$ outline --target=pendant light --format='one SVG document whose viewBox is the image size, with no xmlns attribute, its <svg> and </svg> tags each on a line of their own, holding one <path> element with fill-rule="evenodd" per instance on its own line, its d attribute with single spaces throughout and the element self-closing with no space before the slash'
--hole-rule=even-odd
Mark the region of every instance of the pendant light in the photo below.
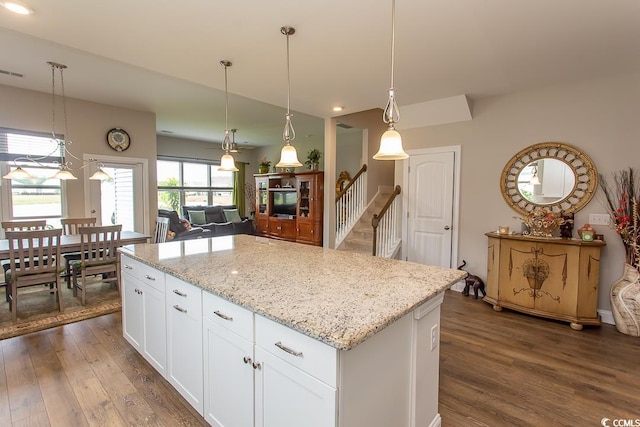
<svg viewBox="0 0 640 427">
<path fill-rule="evenodd" d="M 229 151 L 232 153 L 237 153 L 239 152 L 237 143 L 235 141 L 235 134 L 237 130 L 238 129 L 231 129 L 232 135 L 232 140 L 231 147 Z"/>
<path fill-rule="evenodd" d="M 72 163 L 67 159 L 70 157 L 84 163 L 79 169 L 82 169 L 93 163 L 99 162 L 95 159 L 90 159 L 89 162 L 85 162 L 73 154 L 68 147 L 73 143 L 69 138 L 64 77 L 64 71 L 67 67 L 65 64 L 49 61 L 46 63 L 51 67 L 52 123 L 51 140 L 56 143 L 56 147 L 50 154 L 35 158 L 29 155 L 18 157 L 14 160 L 14 165 L 19 161 L 27 161 L 41 167 L 46 167 L 53 163 L 59 163 L 48 160 L 57 153 L 60 157 L 59 170 L 49 179 L 68 180 L 77 180 L 71 170 Z M 56 71 L 58 71 L 60 81 L 64 131 L 63 138 L 59 138 L 56 132 Z M 33 175 L 19 166 L 2 178 L 7 179 L 34 179 Z M 103 180 L 112 179 L 101 168 L 88 179 L 97 180 Z"/>
<path fill-rule="evenodd" d="M 225 153 L 221 158 L 220 166 L 217 171 L 225 171 L 236 172 L 239 170 L 235 165 L 234 157 L 230 154 L 231 146 L 231 142 L 229 137 L 228 120 L 228 100 L 227 77 L 227 68 L 233 65 L 229 60 L 221 60 L 220 63 L 224 68 L 225 78 L 225 136 L 222 144 L 222 148 Z"/>
<path fill-rule="evenodd" d="M 372 157 L 376 160 L 401 160 L 409 157 L 403 149 L 401 136 L 395 129 L 395 125 L 399 120 L 399 109 L 395 98 L 394 77 L 395 43 L 395 0 L 392 0 L 392 29 L 391 52 L 391 85 L 389 91 L 389 97 L 383 115 L 383 119 L 384 123 L 389 125 L 388 129 L 384 133 L 381 138 L 379 151 Z"/>
<path fill-rule="evenodd" d="M 286 35 L 287 45 L 287 111 L 285 125 L 283 133 L 283 139 L 285 144 L 281 151 L 281 156 L 280 160 L 276 165 L 276 167 L 287 168 L 299 167 L 303 165 L 298 159 L 296 149 L 291 143 L 295 138 L 295 131 L 291 122 L 292 115 L 290 111 L 290 88 L 289 41 L 289 36 L 294 34 L 296 30 L 292 27 L 284 26 L 280 30 L 283 35 Z"/>
</svg>

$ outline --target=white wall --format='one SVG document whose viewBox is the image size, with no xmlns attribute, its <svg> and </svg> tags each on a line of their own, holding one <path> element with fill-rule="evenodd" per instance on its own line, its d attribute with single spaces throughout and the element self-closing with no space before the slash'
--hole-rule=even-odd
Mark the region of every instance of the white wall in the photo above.
<svg viewBox="0 0 640 427">
<path fill-rule="evenodd" d="M 149 207 L 150 217 L 146 223 L 155 224 L 157 206 L 156 163 L 156 122 L 154 113 L 137 111 L 94 103 L 67 97 L 67 106 L 69 134 L 72 143 L 70 151 L 81 159 L 85 153 L 108 156 L 142 158 L 148 159 L 149 171 Z M 0 126 L 42 132 L 52 132 L 51 94 L 0 85 Z M 75 181 L 67 181 L 67 203 L 68 215 L 72 217 L 85 216 L 84 184 L 82 178 Z M 106 142 L 106 133 L 115 126 L 127 131 L 131 138 L 131 146 L 127 151 L 119 153 L 111 149 Z M 56 126 L 57 132 L 64 133 L 61 116 Z M 79 166 L 79 161 L 72 159 L 74 168 Z"/>
<path fill-rule="evenodd" d="M 509 208 L 500 194 L 499 179 L 504 165 L 518 151 L 532 144 L 550 141 L 559 141 L 576 147 L 590 156 L 600 173 L 607 175 L 630 166 L 640 168 L 640 73 L 578 82 L 536 90 L 477 100 L 473 105 L 473 117 L 471 121 L 413 129 L 403 130 L 402 135 L 405 149 L 461 145 L 461 195 L 459 257 L 458 262 L 465 258 L 470 272 L 486 279 L 487 240 L 483 233 L 496 229 L 498 225 L 508 225 L 519 231 L 520 223 L 513 218 L 517 213 Z M 624 248 L 618 235 L 611 228 L 596 227 L 597 232 L 604 234 L 607 245 L 602 251 L 601 274 L 598 308 L 610 310 L 609 292 L 611 283 L 622 275 L 624 259 Z M 575 216 L 574 232 L 587 222 L 590 213 L 607 213 L 599 190 L 589 204 Z M 401 183 L 402 171 L 396 171 L 396 182 Z"/>
</svg>

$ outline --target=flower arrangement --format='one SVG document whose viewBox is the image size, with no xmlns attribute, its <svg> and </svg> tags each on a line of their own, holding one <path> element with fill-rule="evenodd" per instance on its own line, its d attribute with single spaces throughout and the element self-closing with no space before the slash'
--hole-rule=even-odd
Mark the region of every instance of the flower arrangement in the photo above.
<svg viewBox="0 0 640 427">
<path fill-rule="evenodd" d="M 640 236 L 639 232 L 640 222 L 640 187 L 636 172 L 631 166 L 628 170 L 624 170 L 613 173 L 613 183 L 611 186 L 604 175 L 599 174 L 599 185 L 605 196 L 612 220 L 613 225 L 617 233 L 621 238 L 625 248 L 626 256 L 626 262 L 640 272 Z"/>
<path fill-rule="evenodd" d="M 561 213 L 553 212 L 547 208 L 536 208 L 524 217 L 513 217 L 523 222 L 527 227 L 529 231 L 524 234 L 529 234 L 536 237 L 551 237 L 554 231 L 561 225 L 570 220 L 567 220 L 562 217 Z"/>
</svg>

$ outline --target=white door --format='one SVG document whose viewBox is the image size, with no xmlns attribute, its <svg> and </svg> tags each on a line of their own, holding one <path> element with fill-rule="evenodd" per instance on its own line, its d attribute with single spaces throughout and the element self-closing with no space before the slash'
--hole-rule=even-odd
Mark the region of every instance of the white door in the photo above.
<svg viewBox="0 0 640 427">
<path fill-rule="evenodd" d="M 143 163 L 133 159 L 124 159 L 120 161 L 102 161 L 102 168 L 112 179 L 101 181 L 88 180 L 88 177 L 97 170 L 98 164 L 90 164 L 85 175 L 85 188 L 88 193 L 84 196 L 88 203 L 88 216 L 96 216 L 98 225 L 122 224 L 123 230 L 145 232 L 146 205 L 148 201 L 145 189 L 145 168 Z"/>
<path fill-rule="evenodd" d="M 452 262 L 453 248 L 452 244 L 457 226 L 454 222 L 454 199 L 456 168 L 456 150 L 424 150 L 426 153 L 410 154 L 408 162 L 408 183 L 404 184 L 408 187 L 405 200 L 407 208 L 406 245 L 405 258 L 409 261 L 449 268 Z"/>
</svg>

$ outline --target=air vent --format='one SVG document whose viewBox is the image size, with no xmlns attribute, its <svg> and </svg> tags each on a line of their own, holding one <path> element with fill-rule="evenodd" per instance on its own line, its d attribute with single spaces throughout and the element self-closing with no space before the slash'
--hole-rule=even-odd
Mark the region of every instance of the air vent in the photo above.
<svg viewBox="0 0 640 427">
<path fill-rule="evenodd" d="M 345 129 L 350 129 L 354 127 L 349 125 L 339 122 L 338 121 L 337 126 Z"/>
<path fill-rule="evenodd" d="M 0 69 L 0 74 L 2 74 L 14 77 L 23 78 L 24 78 L 24 75 L 20 73 L 4 70 Z"/>
</svg>

